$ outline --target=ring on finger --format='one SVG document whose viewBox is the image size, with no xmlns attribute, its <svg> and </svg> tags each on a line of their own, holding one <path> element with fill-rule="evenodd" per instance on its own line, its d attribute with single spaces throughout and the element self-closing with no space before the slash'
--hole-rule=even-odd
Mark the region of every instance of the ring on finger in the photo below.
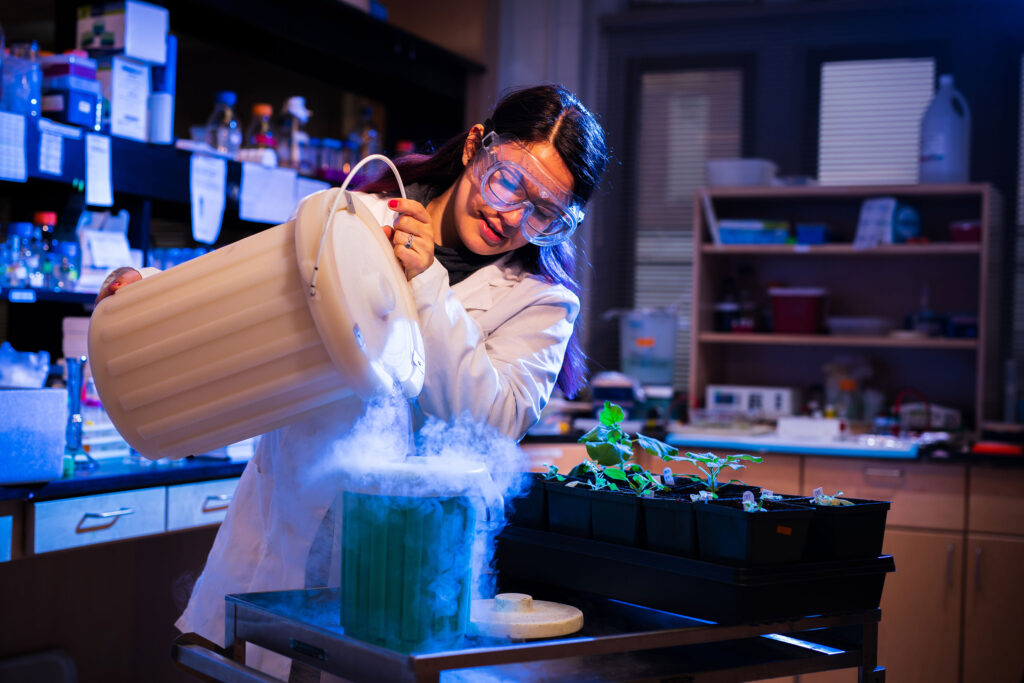
<svg viewBox="0 0 1024 683">
<path fill-rule="evenodd" d="M 411 234 L 409 234 L 408 239 L 405 241 L 404 246 L 407 249 L 412 249 L 412 247 L 414 236 Z"/>
</svg>

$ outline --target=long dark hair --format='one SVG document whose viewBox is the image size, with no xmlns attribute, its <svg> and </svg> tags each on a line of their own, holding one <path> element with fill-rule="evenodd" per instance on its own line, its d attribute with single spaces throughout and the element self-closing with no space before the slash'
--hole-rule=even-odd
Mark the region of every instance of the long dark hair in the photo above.
<svg viewBox="0 0 1024 683">
<path fill-rule="evenodd" d="M 490 118 L 485 121 L 485 133 L 511 134 L 526 144 L 547 141 L 553 145 L 573 176 L 574 182 L 573 192 L 586 202 L 593 194 L 606 165 L 607 151 L 604 131 L 592 113 L 568 89 L 555 85 L 543 85 L 510 91 L 497 104 Z M 410 155 L 396 161 L 404 182 L 424 184 L 442 192 L 457 182 L 464 169 L 462 157 L 466 134 L 461 134 L 448 140 L 433 155 Z M 575 278 L 577 251 L 572 239 L 554 246 L 539 247 L 530 243 L 516 250 L 514 259 L 526 270 L 542 277 L 553 284 L 561 284 L 579 296 L 582 288 Z M 585 382 L 586 359 L 579 342 L 578 328 L 573 328 L 556 385 L 567 397 L 573 397 Z M 398 189 L 392 173 L 385 173 L 375 180 L 358 188 L 364 192 L 393 193 Z"/>
</svg>

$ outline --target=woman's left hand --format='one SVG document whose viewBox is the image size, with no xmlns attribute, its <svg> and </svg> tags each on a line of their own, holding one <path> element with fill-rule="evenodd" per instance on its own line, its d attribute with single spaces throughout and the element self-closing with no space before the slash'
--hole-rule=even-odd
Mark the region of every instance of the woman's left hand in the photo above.
<svg viewBox="0 0 1024 683">
<path fill-rule="evenodd" d="M 429 214 L 421 203 L 413 200 L 396 198 L 388 201 L 388 207 L 399 214 L 392 226 L 384 226 L 385 234 L 393 245 L 396 257 L 403 267 L 409 281 L 427 269 L 434 262 L 435 227 Z"/>
</svg>

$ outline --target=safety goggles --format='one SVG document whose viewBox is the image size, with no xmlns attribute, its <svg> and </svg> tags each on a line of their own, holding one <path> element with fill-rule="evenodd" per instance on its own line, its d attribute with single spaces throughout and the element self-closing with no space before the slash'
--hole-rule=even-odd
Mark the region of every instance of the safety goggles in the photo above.
<svg viewBox="0 0 1024 683">
<path fill-rule="evenodd" d="M 481 194 L 488 205 L 497 211 L 504 213 L 518 210 L 522 212 L 518 227 L 529 242 L 539 246 L 553 246 L 569 238 L 584 218 L 583 201 L 550 175 L 541 163 L 514 137 L 491 132 L 483 138 L 481 150 L 473 158 L 472 170 L 479 182 Z"/>
</svg>

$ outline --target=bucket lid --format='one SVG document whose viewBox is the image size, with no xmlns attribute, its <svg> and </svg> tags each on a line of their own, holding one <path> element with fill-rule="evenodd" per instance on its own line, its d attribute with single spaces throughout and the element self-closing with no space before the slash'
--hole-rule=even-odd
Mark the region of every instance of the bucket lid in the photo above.
<svg viewBox="0 0 1024 683">
<path fill-rule="evenodd" d="M 352 391 L 365 400 L 380 392 L 390 392 L 396 382 L 407 398 L 418 396 L 423 384 L 425 351 L 416 308 L 405 274 L 376 217 L 357 194 L 349 193 L 347 199 L 342 199 L 330 222 L 330 229 L 319 266 L 315 293 L 306 299 L 324 345 L 339 371 L 344 375 Z M 334 189 L 311 196 L 301 205 L 295 220 L 296 255 L 300 271 L 307 285 L 311 282 L 317 253 L 329 211 L 339 190 Z"/>
<path fill-rule="evenodd" d="M 497 594 L 493 599 L 472 600 L 469 632 L 486 636 L 522 639 L 554 637 L 574 633 L 583 627 L 583 613 L 576 607 L 559 603 L 535 600 L 530 595 L 519 593 Z"/>
</svg>

